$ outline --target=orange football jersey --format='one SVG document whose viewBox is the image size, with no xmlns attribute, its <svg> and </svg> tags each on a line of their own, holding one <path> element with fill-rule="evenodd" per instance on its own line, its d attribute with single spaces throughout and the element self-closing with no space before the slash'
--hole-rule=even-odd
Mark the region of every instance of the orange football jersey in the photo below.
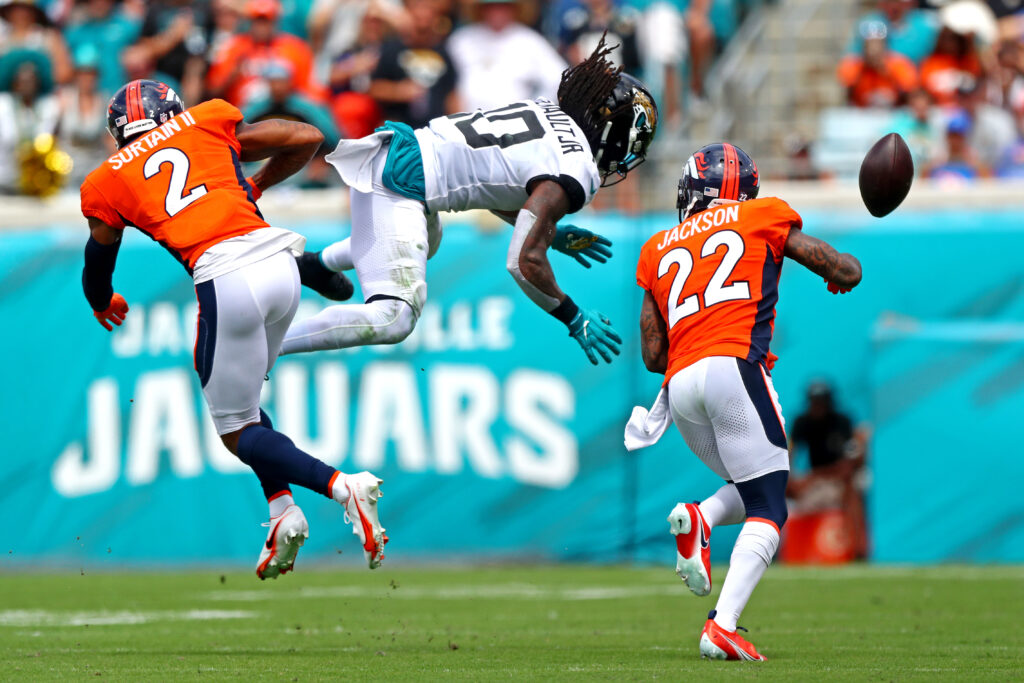
<svg viewBox="0 0 1024 683">
<path fill-rule="evenodd" d="M 637 269 L 638 285 L 653 294 L 668 327 L 669 345 L 666 382 L 678 371 L 705 357 L 726 356 L 766 362 L 770 368 L 774 360 L 769 351 L 773 329 L 784 248 L 790 229 L 802 227 L 802 219 L 781 199 L 769 197 L 741 202 L 717 205 L 691 216 L 674 228 L 657 233 L 643 245 Z"/>
<path fill-rule="evenodd" d="M 239 161 L 241 146 L 235 134 L 236 124 L 244 118 L 238 109 L 222 100 L 211 100 L 191 108 L 132 141 L 86 177 L 81 187 L 81 211 L 87 217 L 94 217 L 115 228 L 134 226 L 165 247 L 191 272 L 200 256 L 210 247 L 226 239 L 268 227 L 253 200 L 252 189 L 246 180 Z"/>
</svg>

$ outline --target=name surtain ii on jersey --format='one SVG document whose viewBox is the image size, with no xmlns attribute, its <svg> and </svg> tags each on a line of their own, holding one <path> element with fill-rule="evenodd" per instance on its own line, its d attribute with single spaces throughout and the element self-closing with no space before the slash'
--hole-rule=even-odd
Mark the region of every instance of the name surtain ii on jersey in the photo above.
<svg viewBox="0 0 1024 683">
<path fill-rule="evenodd" d="M 240 164 L 241 145 L 234 132 L 243 117 L 238 109 L 222 100 L 211 100 L 192 107 L 127 145 L 87 176 L 81 188 L 81 210 L 86 217 L 93 217 L 117 229 L 135 226 L 167 249 L 192 273 L 198 260 L 210 247 L 227 239 L 269 227 L 257 208 Z"/>
</svg>

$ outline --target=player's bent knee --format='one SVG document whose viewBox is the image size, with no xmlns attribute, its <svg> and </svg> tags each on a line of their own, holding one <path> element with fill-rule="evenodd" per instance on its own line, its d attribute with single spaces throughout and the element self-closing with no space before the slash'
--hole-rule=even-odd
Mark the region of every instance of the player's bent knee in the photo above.
<svg viewBox="0 0 1024 683">
<path fill-rule="evenodd" d="M 380 315 L 381 322 L 378 327 L 378 335 L 377 344 L 396 344 L 402 342 L 411 334 L 417 322 L 417 318 L 411 306 L 404 301 L 397 299 L 381 299 L 368 304 L 377 307 Z"/>
<path fill-rule="evenodd" d="M 789 474 L 787 470 L 777 470 L 744 482 L 737 482 L 736 487 L 743 501 L 747 517 L 770 520 L 781 531 L 788 517 L 785 495 L 786 486 Z"/>
</svg>

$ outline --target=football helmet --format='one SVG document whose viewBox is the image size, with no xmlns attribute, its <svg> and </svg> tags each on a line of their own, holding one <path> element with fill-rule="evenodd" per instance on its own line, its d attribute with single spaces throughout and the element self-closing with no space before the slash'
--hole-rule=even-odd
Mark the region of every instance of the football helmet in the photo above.
<svg viewBox="0 0 1024 683">
<path fill-rule="evenodd" d="M 602 187 L 613 185 L 624 179 L 627 173 L 645 160 L 647 150 L 655 134 L 658 123 L 658 111 L 654 98 L 640 80 L 626 73 L 620 73 L 617 85 L 598 111 L 599 119 L 605 123 L 598 133 L 596 143 L 592 144 L 595 161 L 602 175 Z"/>
<path fill-rule="evenodd" d="M 108 104 L 107 129 L 120 148 L 139 135 L 155 128 L 185 110 L 184 103 L 172 88 L 163 83 L 150 80 L 133 80 L 120 88 Z"/>
<path fill-rule="evenodd" d="M 683 167 L 682 176 L 678 182 L 677 205 L 680 223 L 684 218 L 709 207 L 712 201 L 719 199 L 742 201 L 756 198 L 759 190 L 758 170 L 753 160 L 740 148 L 728 143 L 714 143 L 703 147 L 692 155 Z"/>
</svg>

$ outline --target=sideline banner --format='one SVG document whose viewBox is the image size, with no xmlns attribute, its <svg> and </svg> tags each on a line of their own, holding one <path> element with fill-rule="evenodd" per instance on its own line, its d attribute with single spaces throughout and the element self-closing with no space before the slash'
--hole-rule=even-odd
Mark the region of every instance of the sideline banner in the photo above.
<svg viewBox="0 0 1024 683">
<path fill-rule="evenodd" d="M 674 547 L 665 518 L 676 502 L 704 497 L 719 485 L 671 430 L 657 447 L 626 455 L 621 431 L 633 405 L 651 403 L 660 382 L 640 362 L 634 263 L 645 237 L 676 222 L 671 214 L 625 219 L 601 216 L 579 222 L 613 237 L 614 260 L 586 271 L 559 253 L 550 256 L 562 285 L 581 305 L 607 313 L 626 342 L 614 364 L 594 368 L 563 327 L 523 297 L 504 267 L 508 233 L 481 233 L 469 225 L 447 224 L 441 249 L 428 266 L 429 301 L 414 335 L 402 345 L 283 357 L 269 376 L 264 403 L 276 426 L 312 454 L 346 471 L 371 470 L 385 478 L 382 517 L 391 537 L 388 561 L 488 559 L 617 561 L 634 558 L 674 566 Z M 109 335 L 93 319 L 79 287 L 85 228 L 56 227 L 46 231 L 0 233 L 0 311 L 6 332 L 0 344 L 8 364 L 0 405 L 6 439 L 0 458 L 0 484 L 19 521 L 0 530 L 1 567 L 256 563 L 267 511 L 254 476 L 220 445 L 206 412 L 192 364 L 196 303 L 190 280 L 175 261 L 141 234 L 129 230 L 114 281 L 132 308 L 124 327 Z M 865 285 L 847 297 L 829 296 L 820 280 L 791 263 L 784 271 L 774 351 L 782 357 L 773 375 L 789 420 L 801 411 L 803 386 L 811 377 L 828 376 L 857 420 L 875 420 L 871 504 L 875 558 L 890 561 L 1024 561 L 1024 512 L 1018 499 L 970 495 L 959 472 L 971 462 L 1009 482 L 1024 474 L 1005 434 L 1024 397 L 1018 364 L 1024 341 L 1001 338 L 955 350 L 926 338 L 888 338 L 877 330 L 922 321 L 1019 321 L 1024 304 L 1018 266 L 1007 257 L 1024 247 L 1015 214 L 905 215 L 882 222 L 808 213 L 806 227 L 861 257 Z M 302 562 L 362 563 L 362 554 L 337 505 L 311 492 L 296 492 L 312 528 Z M 976 525 L 977 542 L 950 543 L 948 517 L 906 506 L 909 499 L 953 506 Z M 327 221 L 292 226 L 320 247 L 344 233 Z M 715 530 L 714 559 L 726 561 L 735 530 Z M 308 291 L 297 316 L 314 313 L 324 303 Z M 959 371 L 965 353 L 984 358 L 971 372 Z M 925 382 L 896 401 L 891 387 Z M 963 258 L 966 237 L 980 249 L 977 260 Z M 965 415 L 993 415 L 978 430 Z M 998 389 L 985 389 L 1002 373 Z"/>
</svg>

